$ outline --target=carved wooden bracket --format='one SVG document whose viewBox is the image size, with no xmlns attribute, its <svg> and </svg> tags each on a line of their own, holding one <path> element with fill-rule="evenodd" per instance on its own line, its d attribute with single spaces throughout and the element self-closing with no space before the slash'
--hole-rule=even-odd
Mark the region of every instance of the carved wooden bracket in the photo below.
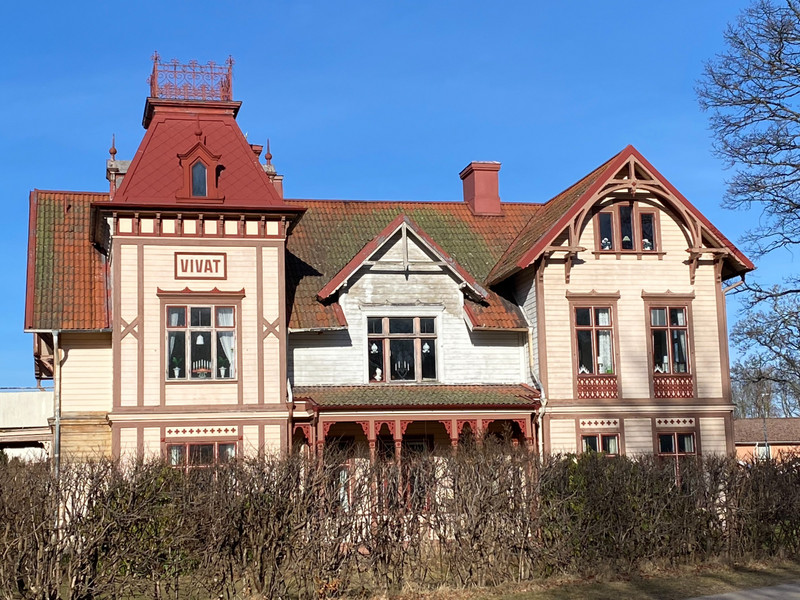
<svg viewBox="0 0 800 600">
<path fill-rule="evenodd" d="M 374 421 L 374 434 L 376 437 L 380 435 L 380 432 L 384 423 L 388 428 L 390 433 L 394 438 L 395 425 L 394 421 Z"/>
<path fill-rule="evenodd" d="M 371 437 L 369 432 L 370 426 L 370 425 L 369 421 L 357 421 L 356 424 L 360 426 L 364 434 L 368 439 Z"/>
<path fill-rule="evenodd" d="M 452 438 L 452 420 L 448 419 L 440 421 L 442 423 L 446 430 L 449 436 Z"/>
<path fill-rule="evenodd" d="M 311 441 L 311 433 L 312 429 L 310 424 L 295 424 L 293 430 L 293 434 L 299 431 L 305 436 L 307 442 L 310 443 Z"/>
<path fill-rule="evenodd" d="M 457 420 L 457 430 L 459 434 L 463 434 L 463 429 L 465 425 L 469 424 L 473 435 L 477 436 L 479 433 L 477 425 L 477 419 L 464 419 L 462 420 Z"/>
</svg>

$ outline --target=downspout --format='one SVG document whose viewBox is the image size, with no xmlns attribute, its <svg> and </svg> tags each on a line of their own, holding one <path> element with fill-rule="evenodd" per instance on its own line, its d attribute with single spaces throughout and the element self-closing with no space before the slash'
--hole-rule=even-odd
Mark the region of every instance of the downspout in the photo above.
<svg viewBox="0 0 800 600">
<path fill-rule="evenodd" d="M 529 371 L 532 380 L 535 386 L 540 392 L 541 405 L 538 411 L 534 413 L 534 417 L 535 429 L 537 433 L 537 443 L 540 460 L 543 458 L 543 452 L 542 419 L 546 411 L 547 401 L 545 390 L 535 374 L 534 365 L 533 342 L 534 344 L 533 328 L 529 326 L 527 331 L 528 339 Z"/>
<path fill-rule="evenodd" d="M 287 376 L 287 393 L 288 415 L 288 423 L 287 442 L 288 448 L 285 449 L 287 453 L 291 453 L 293 449 L 293 436 L 294 432 L 293 411 L 294 407 L 293 400 L 293 392 L 290 379 Z"/>
<path fill-rule="evenodd" d="M 59 335 L 59 330 L 53 330 L 53 384 L 53 406 L 54 424 L 53 447 L 53 469 L 56 481 L 59 481 L 60 471 L 61 437 L 61 355 Z"/>
</svg>

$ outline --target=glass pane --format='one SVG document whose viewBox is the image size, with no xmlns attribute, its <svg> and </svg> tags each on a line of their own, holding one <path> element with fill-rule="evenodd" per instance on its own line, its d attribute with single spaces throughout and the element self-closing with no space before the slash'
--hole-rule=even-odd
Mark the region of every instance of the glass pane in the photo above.
<svg viewBox="0 0 800 600">
<path fill-rule="evenodd" d="M 198 162 L 193 165 L 191 170 L 192 176 L 192 196 L 206 196 L 207 194 L 206 178 L 207 170 L 205 166 L 200 162 Z"/>
<path fill-rule="evenodd" d="M 590 451 L 597 452 L 599 451 L 598 442 L 597 436 L 591 435 L 593 436 L 583 436 L 583 451 L 586 452 Z"/>
<path fill-rule="evenodd" d="M 611 330 L 602 330 L 597 332 L 597 373 L 605 373 L 609 374 L 613 373 L 613 365 L 612 341 Z"/>
<path fill-rule="evenodd" d="M 681 453 L 694 453 L 694 438 L 693 434 L 678 434 L 678 451 Z"/>
<path fill-rule="evenodd" d="M 210 465 L 214 463 L 214 444 L 193 444 L 189 446 L 189 459 L 191 465 Z"/>
<path fill-rule="evenodd" d="M 420 318 L 420 333 L 424 333 L 431 334 L 435 333 L 435 318 Z"/>
<path fill-rule="evenodd" d="M 234 327 L 234 307 L 218 307 L 216 310 L 216 321 L 218 327 Z"/>
<path fill-rule="evenodd" d="M 647 251 L 651 251 L 655 249 L 654 226 L 654 214 L 646 213 L 641 215 L 642 246 L 642 250 Z"/>
<path fill-rule="evenodd" d="M 652 308 L 651 311 L 651 326 L 666 326 L 666 309 L 662 308 Z"/>
<path fill-rule="evenodd" d="M 185 446 L 181 445 L 171 445 L 167 447 L 168 457 L 168 461 L 171 466 L 181 466 L 185 464 Z"/>
<path fill-rule="evenodd" d="M 186 327 L 186 312 L 185 307 L 167 307 L 167 327 Z"/>
<path fill-rule="evenodd" d="M 610 309 L 606 308 L 596 308 L 595 311 L 595 325 L 600 326 L 611 326 Z"/>
<path fill-rule="evenodd" d="M 235 357 L 234 332 L 217 332 L 217 360 L 216 377 L 225 379 L 235 377 Z"/>
<path fill-rule="evenodd" d="M 423 454 L 427 449 L 427 442 L 425 438 L 421 436 L 407 436 L 402 443 L 402 451 L 415 454 Z"/>
<path fill-rule="evenodd" d="M 606 435 L 602 437 L 602 446 L 603 452 L 610 454 L 618 454 L 618 439 L 616 435 Z"/>
<path fill-rule="evenodd" d="M 211 327 L 211 307 L 192 307 L 190 311 L 191 327 Z"/>
<path fill-rule="evenodd" d="M 390 353 L 391 375 L 391 380 L 415 380 L 414 350 L 414 341 L 410 339 L 394 339 L 390 341 Z"/>
<path fill-rule="evenodd" d="M 191 378 L 210 378 L 212 373 L 211 348 L 211 332 L 191 332 Z"/>
<path fill-rule="evenodd" d="M 659 434 L 659 452 L 663 454 L 675 454 L 674 438 L 673 434 Z"/>
<path fill-rule="evenodd" d="M 413 325 L 413 318 L 389 318 L 389 334 L 406 334 L 414 332 Z"/>
<path fill-rule="evenodd" d="M 219 444 L 218 449 L 218 462 L 222 463 L 230 461 L 234 459 L 236 454 L 235 449 L 235 443 L 227 443 L 223 444 Z"/>
<path fill-rule="evenodd" d="M 435 340 L 431 338 L 421 340 L 422 378 L 424 380 L 436 380 L 436 355 Z"/>
<path fill-rule="evenodd" d="M 370 381 L 385 381 L 384 354 L 383 350 L 384 346 L 384 341 L 380 339 L 368 340 L 368 349 L 369 377 Z"/>
<path fill-rule="evenodd" d="M 669 308 L 670 316 L 670 326 L 686 326 L 685 309 L 681 308 Z"/>
<path fill-rule="evenodd" d="M 688 373 L 687 347 L 687 335 L 685 330 L 672 330 L 673 370 L 674 373 Z"/>
<path fill-rule="evenodd" d="M 619 212 L 620 216 L 621 247 L 625 250 L 630 250 L 634 248 L 632 220 L 632 211 L 630 206 L 620 206 Z"/>
<path fill-rule="evenodd" d="M 598 214 L 600 242 L 599 246 L 601 250 L 613 250 L 613 235 L 612 214 L 607 212 Z"/>
<path fill-rule="evenodd" d="M 592 332 L 589 330 L 577 330 L 578 354 L 579 365 L 578 370 L 579 374 L 587 374 L 594 373 L 594 364 L 592 348 Z"/>
<path fill-rule="evenodd" d="M 167 345 L 167 379 L 177 379 L 186 377 L 186 365 L 185 356 L 186 348 L 185 339 L 186 335 L 184 331 L 168 332 Z"/>
<path fill-rule="evenodd" d="M 669 373 L 669 360 L 667 338 L 667 331 L 663 330 L 652 330 L 653 346 L 653 358 L 654 372 L 659 373 Z"/>
<path fill-rule="evenodd" d="M 368 321 L 368 333 L 373 334 L 379 334 L 383 333 L 382 318 L 374 318 L 370 317 L 367 321 Z"/>
<path fill-rule="evenodd" d="M 575 312 L 576 318 L 576 325 L 581 326 L 591 326 L 591 309 L 587 308 L 576 308 Z"/>
</svg>

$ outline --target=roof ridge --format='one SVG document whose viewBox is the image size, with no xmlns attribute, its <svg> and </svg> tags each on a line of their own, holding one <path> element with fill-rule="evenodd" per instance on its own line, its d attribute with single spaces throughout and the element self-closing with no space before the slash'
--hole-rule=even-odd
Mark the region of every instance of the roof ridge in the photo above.
<svg viewBox="0 0 800 600">
<path fill-rule="evenodd" d="M 291 198 L 284 198 L 285 202 L 307 203 L 312 202 L 324 202 L 328 203 L 347 202 L 377 204 L 416 204 L 420 205 L 441 204 L 463 206 L 467 209 L 470 208 L 461 200 L 375 200 L 353 199 L 313 199 Z M 546 202 L 505 201 L 500 205 L 545 206 Z M 496 217 L 501 215 L 486 215 Z"/>
<path fill-rule="evenodd" d="M 515 265 L 510 268 L 506 265 L 504 273 L 502 269 L 496 273 L 495 271 L 511 252 L 516 249 L 517 242 L 524 236 L 528 234 L 532 221 L 539 215 L 532 215 L 515 237 L 508 245 L 505 251 L 492 268 L 487 276 L 486 283 L 493 281 L 499 281 L 505 278 L 514 272 Z M 627 150 L 628 146 L 626 148 L 618 152 L 570 185 L 565 188 L 542 205 L 545 207 L 551 203 L 563 197 L 592 177 L 598 178 L 607 170 L 611 163 Z M 561 215 L 559 215 L 541 235 L 537 239 L 537 240 L 548 233 L 555 223 L 557 223 Z M 569 211 L 568 206 L 562 215 Z"/>
<path fill-rule="evenodd" d="M 44 194 L 76 194 L 89 195 L 110 196 L 109 192 L 78 191 L 70 190 L 58 190 L 42 189 L 34 188 L 33 193 L 34 191 L 37 195 Z"/>
</svg>

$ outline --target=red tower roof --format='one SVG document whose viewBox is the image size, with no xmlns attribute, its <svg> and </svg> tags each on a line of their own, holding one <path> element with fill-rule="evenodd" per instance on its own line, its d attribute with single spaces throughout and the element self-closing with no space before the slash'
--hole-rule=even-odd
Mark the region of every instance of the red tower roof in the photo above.
<svg viewBox="0 0 800 600">
<path fill-rule="evenodd" d="M 285 204 L 235 120 L 240 103 L 232 101 L 232 60 L 228 59 L 224 67 L 210 63 L 203 65 L 193 62 L 182 66 L 177 61 L 162 63 L 156 53 L 150 81 L 150 96 L 146 103 L 143 123 L 146 133 L 119 188 L 109 204 L 182 210 L 207 208 L 282 211 L 297 211 Z M 201 194 L 195 194 L 191 185 L 191 168 L 199 159 L 206 168 L 208 181 Z"/>
</svg>

